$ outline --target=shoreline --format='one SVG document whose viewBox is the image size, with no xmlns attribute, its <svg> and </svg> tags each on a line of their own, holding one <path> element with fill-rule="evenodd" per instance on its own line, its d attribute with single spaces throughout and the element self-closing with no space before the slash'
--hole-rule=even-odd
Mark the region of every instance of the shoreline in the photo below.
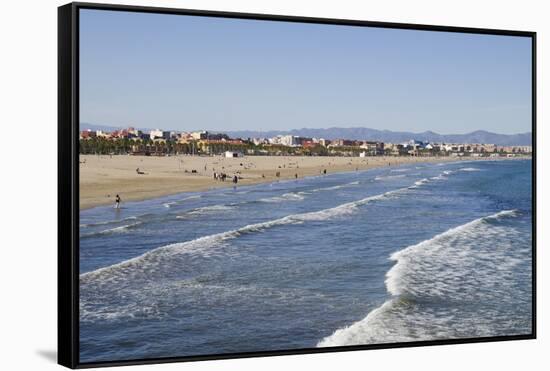
<svg viewBox="0 0 550 371">
<path fill-rule="evenodd" d="M 300 179 L 322 174 L 324 169 L 329 174 L 345 172 L 362 171 L 389 166 L 393 167 L 410 164 L 452 162 L 510 160 L 522 158 L 422 157 L 395 157 L 381 156 L 361 158 L 357 157 L 261 156 L 248 156 L 237 158 L 188 156 L 150 157 L 119 155 L 112 156 L 104 155 L 80 155 L 80 211 L 113 204 L 116 194 L 120 195 L 123 203 L 129 201 L 140 201 L 188 192 L 198 192 L 235 186 L 230 178 L 234 175 L 240 177 L 237 186 L 270 183 L 280 180 Z M 224 182 L 213 179 L 214 171 L 227 173 L 228 179 Z M 137 174 L 138 167 L 144 174 Z"/>
</svg>

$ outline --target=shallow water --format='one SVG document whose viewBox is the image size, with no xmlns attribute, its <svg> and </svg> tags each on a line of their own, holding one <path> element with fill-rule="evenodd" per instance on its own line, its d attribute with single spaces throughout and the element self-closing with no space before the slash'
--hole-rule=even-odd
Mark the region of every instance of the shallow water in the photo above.
<svg viewBox="0 0 550 371">
<path fill-rule="evenodd" d="M 411 165 L 345 173 L 199 193 L 189 193 L 123 205 L 121 210 L 103 207 L 81 211 L 80 282 L 80 355 L 83 362 L 305 348 L 329 346 L 485 336 L 527 334 L 531 332 L 531 160 L 485 161 Z"/>
</svg>

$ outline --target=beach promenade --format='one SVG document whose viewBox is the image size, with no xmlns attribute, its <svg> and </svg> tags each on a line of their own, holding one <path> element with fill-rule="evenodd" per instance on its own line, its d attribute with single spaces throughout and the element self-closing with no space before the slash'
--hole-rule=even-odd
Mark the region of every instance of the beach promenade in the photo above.
<svg viewBox="0 0 550 371">
<path fill-rule="evenodd" d="M 459 161 L 458 157 L 388 157 L 384 156 L 370 157 L 316 157 L 284 156 L 248 156 L 237 158 L 194 156 L 182 155 L 178 156 L 156 157 L 118 155 L 80 155 L 80 208 L 84 209 L 114 203 L 115 195 L 119 194 L 123 201 L 136 201 L 184 192 L 206 191 L 213 188 L 234 186 L 231 180 L 235 174 L 239 179 L 237 183 L 246 185 L 271 182 L 281 179 L 291 179 L 322 174 L 325 169 L 328 174 L 336 172 L 354 171 L 387 166 L 395 166 L 411 163 Z M 226 174 L 228 179 L 224 182 L 214 179 L 214 172 Z"/>
</svg>

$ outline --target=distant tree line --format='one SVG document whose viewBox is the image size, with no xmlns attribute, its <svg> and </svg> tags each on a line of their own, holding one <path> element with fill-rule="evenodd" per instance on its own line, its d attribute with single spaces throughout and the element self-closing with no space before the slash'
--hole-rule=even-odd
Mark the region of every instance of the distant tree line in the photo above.
<svg viewBox="0 0 550 371">
<path fill-rule="evenodd" d="M 240 152 L 244 154 L 261 155 L 293 155 L 316 156 L 325 156 L 341 154 L 356 155 L 363 150 L 356 147 L 342 147 L 337 150 L 334 148 L 327 148 L 321 145 L 317 145 L 309 147 L 291 147 L 282 145 L 260 144 L 256 145 L 250 141 L 243 141 L 243 143 L 229 143 L 217 142 L 209 143 L 197 141 L 191 141 L 187 143 L 181 143 L 174 141 L 162 141 L 147 139 L 139 139 L 135 140 L 126 138 L 111 139 L 113 138 L 92 137 L 94 138 L 80 139 L 79 144 L 79 150 L 80 154 L 116 155 L 125 154 L 150 155 L 202 154 L 208 154 L 215 155 L 230 151 Z"/>
</svg>

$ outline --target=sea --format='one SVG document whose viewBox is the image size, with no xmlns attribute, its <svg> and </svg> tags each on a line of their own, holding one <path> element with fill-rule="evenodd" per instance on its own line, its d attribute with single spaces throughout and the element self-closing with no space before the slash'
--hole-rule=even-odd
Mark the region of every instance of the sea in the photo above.
<svg viewBox="0 0 550 371">
<path fill-rule="evenodd" d="M 532 330 L 532 191 L 531 159 L 420 163 L 308 177 L 271 183 L 181 194 L 138 202 L 123 202 L 120 210 L 108 205 L 80 211 L 79 355 L 81 363 L 341 346 L 531 334 Z"/>
</svg>

